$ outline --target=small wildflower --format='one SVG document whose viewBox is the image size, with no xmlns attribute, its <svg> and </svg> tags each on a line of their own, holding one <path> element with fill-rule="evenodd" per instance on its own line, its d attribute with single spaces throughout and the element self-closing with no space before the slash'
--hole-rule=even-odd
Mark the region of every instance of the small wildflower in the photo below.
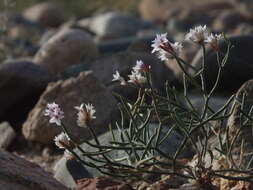
<svg viewBox="0 0 253 190">
<path fill-rule="evenodd" d="M 154 43 L 151 45 L 153 48 L 152 53 L 158 52 L 158 57 L 163 61 L 168 59 L 172 59 L 176 56 L 178 56 L 182 49 L 182 44 L 178 42 L 175 42 L 174 44 L 169 41 L 166 36 L 167 36 L 167 33 L 159 35 L 157 35 L 155 39 L 155 40 L 151 41 Z"/>
<path fill-rule="evenodd" d="M 125 85 L 126 83 L 125 79 L 121 76 L 120 75 L 118 71 L 117 70 L 115 74 L 113 74 L 113 78 L 112 81 L 120 81 L 121 86 L 122 85 Z"/>
<path fill-rule="evenodd" d="M 56 145 L 61 149 L 66 149 L 69 145 L 69 143 L 70 139 L 66 133 L 63 132 L 59 134 L 60 135 L 55 136 L 54 140 Z"/>
<path fill-rule="evenodd" d="M 64 117 L 64 112 L 60 109 L 59 105 L 54 102 L 52 103 L 47 104 L 47 107 L 44 114 L 45 116 L 49 116 L 50 118 L 49 122 L 52 123 L 56 123 L 59 127 L 61 124 L 61 119 L 65 118 Z"/>
<path fill-rule="evenodd" d="M 144 63 L 142 60 L 138 60 L 137 59 L 136 64 L 133 68 L 133 71 L 136 72 L 148 72 L 149 71 L 151 67 L 149 65 L 145 64 Z"/>
<path fill-rule="evenodd" d="M 163 33 L 165 34 L 157 34 L 155 40 L 151 41 L 154 43 L 150 46 L 154 48 L 153 49 L 151 53 L 156 53 L 154 52 L 160 51 L 161 47 L 161 46 L 165 46 L 165 43 L 166 45 L 169 41 L 167 38 L 167 33 Z"/>
<path fill-rule="evenodd" d="M 128 75 L 129 79 L 128 82 L 138 84 L 142 84 L 146 83 L 146 78 L 143 76 L 142 76 L 140 72 L 137 72 L 133 71 L 132 70 L 131 75 Z"/>
<path fill-rule="evenodd" d="M 84 110 L 84 104 L 79 105 L 81 106 L 77 106 L 74 108 L 78 110 L 78 116 L 77 123 L 79 127 L 87 127 L 87 124 L 92 120 L 96 118 L 96 116 L 94 115 L 96 111 L 93 106 L 92 104 L 85 104 L 85 109 L 87 110 Z"/>
<path fill-rule="evenodd" d="M 205 43 L 203 42 L 207 39 L 208 33 L 206 26 L 207 25 L 201 26 L 201 25 L 194 28 L 195 29 L 190 29 L 190 32 L 187 34 L 186 35 L 185 39 L 188 40 L 190 40 L 194 42 L 194 43 L 198 43 L 200 44 Z"/>
<path fill-rule="evenodd" d="M 218 45 L 219 42 L 222 37 L 222 35 L 221 34 L 217 35 L 219 34 L 212 35 L 214 34 L 210 34 L 205 41 L 205 42 L 211 46 L 215 51 L 218 51 L 219 48 Z"/>
</svg>

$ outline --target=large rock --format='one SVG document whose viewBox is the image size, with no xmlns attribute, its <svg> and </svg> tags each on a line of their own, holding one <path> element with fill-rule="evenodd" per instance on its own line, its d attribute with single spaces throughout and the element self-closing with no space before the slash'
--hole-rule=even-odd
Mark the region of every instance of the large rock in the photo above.
<svg viewBox="0 0 253 190">
<path fill-rule="evenodd" d="M 64 10 L 58 5 L 51 2 L 45 2 L 37 4 L 36 4 L 31 7 L 30 7 L 25 10 L 24 9 L 23 15 L 25 18 L 33 22 L 39 23 L 41 25 L 45 27 L 57 27 L 61 24 L 62 24 L 65 19 L 64 18 Z"/>
<path fill-rule="evenodd" d="M 49 72 L 56 74 L 62 71 L 67 67 L 71 65 L 78 64 L 83 60 L 88 60 L 94 58 L 98 55 L 98 51 L 93 41 L 91 36 L 85 32 L 79 29 L 72 29 L 66 28 L 61 30 L 48 40 L 47 42 L 43 44 L 41 48 L 37 53 L 34 58 L 35 63 L 44 67 L 48 69 Z"/>
<path fill-rule="evenodd" d="M 24 121 L 26 117 L 28 112 L 30 111 L 37 101 L 49 82 L 53 80 L 50 74 L 40 66 L 36 65 L 29 61 L 21 60 L 15 60 L 11 61 L 7 61 L 6 63 L 0 64 L 0 92 L 1 90 L 0 99 L 1 108 L 0 111 L 0 121 L 9 121 L 13 127 L 17 126 L 17 122 Z"/>
<path fill-rule="evenodd" d="M 251 49 L 253 48 L 253 36 L 251 35 L 243 36 L 236 36 L 228 38 L 234 47 L 230 51 L 226 66 L 223 69 L 220 81 L 217 90 L 221 92 L 230 93 L 235 92 L 242 84 L 253 77 L 253 68 L 252 64 L 253 56 Z M 207 89 L 210 90 L 215 82 L 217 75 L 218 71 L 218 67 L 216 54 L 213 50 L 209 49 L 207 52 L 207 56 L 206 58 L 207 62 L 204 71 L 205 80 Z M 200 51 L 195 57 L 192 63 L 193 67 L 194 66 L 200 69 L 202 61 L 202 51 Z M 220 54 L 223 58 L 227 49 L 227 45 L 223 40 L 220 44 Z"/>
<path fill-rule="evenodd" d="M 4 122 L 0 124 L 0 148 L 5 149 L 9 148 L 8 147 L 12 142 L 16 136 L 16 132 L 14 130 L 10 125 L 8 122 Z"/>
<path fill-rule="evenodd" d="M 230 32 L 234 29 L 240 24 L 247 21 L 246 20 L 240 13 L 239 13 L 234 10 L 227 10 L 223 12 L 214 20 L 213 25 L 212 29 L 213 28 L 216 31 L 222 32 L 226 32 L 226 33 Z"/>
<path fill-rule="evenodd" d="M 170 0 L 142 0 L 139 6 L 139 11 L 142 17 L 146 20 L 153 21 L 159 23 L 164 23 L 168 20 L 176 17 L 181 20 L 187 25 L 200 24 L 205 21 L 204 25 L 211 21 L 212 14 L 208 14 L 212 11 L 215 11 L 230 8 L 230 5 L 225 1 L 218 0 L 212 1 L 185 0 L 176 1 Z"/>
<path fill-rule="evenodd" d="M 74 160 L 69 160 L 64 157 L 55 165 L 55 178 L 67 186 L 73 188 L 76 184 L 76 180 L 83 178 L 88 178 L 91 176 L 95 177 L 102 175 L 96 169 L 81 165 L 80 163 Z M 183 139 L 183 137 L 173 130 L 169 137 L 161 144 L 159 148 L 166 154 L 171 156 L 174 155 L 176 151 Z M 105 145 L 110 145 L 110 141 L 112 141 L 112 137 L 111 132 L 108 132 L 98 137 L 100 144 Z M 123 150 L 116 150 L 109 153 L 110 158 L 114 159 L 121 158 L 127 156 Z M 94 148 L 84 143 L 81 146 L 82 149 L 88 152 L 94 152 L 98 151 L 97 148 Z M 192 151 L 190 147 L 189 149 L 185 150 L 179 155 L 182 157 L 188 157 L 188 158 L 192 156 Z M 77 153 L 83 160 L 91 162 L 98 166 L 102 163 L 95 162 L 82 155 L 78 150 Z M 150 124 L 149 127 L 151 137 L 155 133 L 155 129 L 159 126 L 156 124 Z M 161 135 L 161 139 L 171 128 L 167 126 L 163 126 Z M 120 142 L 119 137 L 120 139 L 120 133 L 118 130 L 114 130 L 115 138 Z M 138 153 L 142 153 L 139 150 Z M 94 140 L 91 141 L 94 143 Z"/>
<path fill-rule="evenodd" d="M 136 93 L 136 89 L 126 86 L 122 86 L 117 82 L 112 82 L 113 75 L 117 69 L 121 75 L 127 80 L 127 75 L 131 74 L 132 67 L 135 65 L 137 60 L 142 60 L 146 64 L 150 65 L 152 69 L 151 68 L 151 73 L 153 84 L 155 88 L 162 92 L 163 91 L 165 82 L 168 81 L 172 83 L 176 80 L 173 74 L 170 69 L 166 68 L 166 66 L 157 59 L 156 56 L 149 54 L 151 53 L 135 52 L 126 51 L 111 55 L 102 56 L 90 63 L 89 69 L 93 71 L 95 76 L 97 77 L 100 82 L 109 87 L 109 89 L 122 95 L 129 98 L 133 97 Z M 82 71 L 87 69 L 87 64 L 82 64 L 80 65 L 76 65 L 67 69 L 64 73 L 64 77 L 75 76 Z"/>
<path fill-rule="evenodd" d="M 144 21 L 141 20 L 132 16 L 123 14 L 118 12 L 109 12 L 94 17 L 84 21 L 79 21 L 79 25 L 86 27 L 92 32 L 96 34 L 100 39 L 117 38 L 129 36 L 134 36 L 139 30 L 147 28 L 151 28 L 154 27 L 151 23 Z"/>
<path fill-rule="evenodd" d="M 97 133 L 101 133 L 108 129 L 108 124 L 112 118 L 112 114 L 116 108 L 116 101 L 110 93 L 94 76 L 91 72 L 83 72 L 76 78 L 71 78 L 67 80 L 49 84 L 49 85 L 34 108 L 29 114 L 27 121 L 23 124 L 23 133 L 26 139 L 43 143 L 51 143 L 55 135 L 59 133 L 60 129 L 53 126 L 44 115 L 44 111 L 48 103 L 55 102 L 60 105 L 63 110 L 65 114 L 63 121 L 65 125 L 71 134 L 78 140 L 81 138 L 91 138 L 90 134 L 87 129 L 78 127 L 76 123 L 77 115 L 77 111 L 73 106 L 78 106 L 82 103 L 92 103 L 97 110 L 96 117 L 97 117 L 91 125 Z"/>
<path fill-rule="evenodd" d="M 250 19 L 253 19 L 253 5 L 252 0 L 230 0 L 234 6 L 240 13 L 244 15 Z"/>
<path fill-rule="evenodd" d="M 68 189 L 57 181 L 48 173 L 43 170 L 37 165 L 27 161 L 21 158 L 11 154 L 1 149 L 0 150 L 0 189 L 7 190 L 62 190 L 66 190 Z"/>
</svg>

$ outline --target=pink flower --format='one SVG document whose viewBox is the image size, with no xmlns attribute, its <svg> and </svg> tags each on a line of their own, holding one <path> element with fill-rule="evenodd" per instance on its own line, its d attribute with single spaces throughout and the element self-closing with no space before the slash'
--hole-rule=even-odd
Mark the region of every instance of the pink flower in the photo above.
<svg viewBox="0 0 253 190">
<path fill-rule="evenodd" d="M 181 43 L 178 42 L 172 43 L 167 39 L 167 33 L 164 34 L 159 35 L 158 34 L 153 42 L 152 40 L 153 44 L 151 45 L 153 48 L 152 53 L 158 53 L 158 57 L 163 61 L 168 59 L 172 59 L 177 56 L 179 56 L 179 54 L 182 50 L 183 47 Z"/>
<path fill-rule="evenodd" d="M 49 116 L 50 118 L 49 123 L 55 123 L 59 126 L 61 125 L 61 121 L 64 117 L 64 112 L 60 109 L 59 105 L 54 102 L 52 103 L 47 104 L 47 107 L 44 114 L 45 116 Z"/>
</svg>

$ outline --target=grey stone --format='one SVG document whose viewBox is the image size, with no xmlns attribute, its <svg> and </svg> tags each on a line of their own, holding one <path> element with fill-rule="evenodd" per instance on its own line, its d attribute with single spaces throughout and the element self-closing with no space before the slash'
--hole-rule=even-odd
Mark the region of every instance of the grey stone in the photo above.
<svg viewBox="0 0 253 190">
<path fill-rule="evenodd" d="M 14 130 L 10 125 L 8 122 L 4 122 L 0 124 L 0 148 L 5 149 L 7 149 L 12 142 L 16 136 L 16 132 Z"/>
<path fill-rule="evenodd" d="M 145 21 L 143 21 L 133 16 L 128 15 L 117 12 L 108 12 L 91 18 L 87 24 L 87 22 L 84 24 L 88 25 L 88 29 L 92 32 L 93 32 L 101 39 L 119 38 L 120 37 L 132 36 L 136 34 L 139 30 L 147 28 L 151 28 L 155 26 L 150 23 Z"/>
<path fill-rule="evenodd" d="M 228 93 L 231 94 L 237 91 L 242 84 L 253 77 L 253 68 L 252 64 L 253 56 L 251 49 L 253 48 L 253 35 L 245 35 L 243 36 L 237 36 L 229 37 L 228 39 L 234 47 L 231 50 L 226 64 L 222 71 L 222 74 L 216 92 Z M 204 71 L 204 78 L 206 85 L 207 90 L 211 90 L 211 89 L 215 82 L 217 77 L 218 70 L 217 57 L 215 52 L 210 48 L 207 52 L 206 60 L 207 60 Z M 202 63 L 202 52 L 200 50 L 193 60 L 191 64 L 197 68 L 200 68 Z M 225 41 L 220 41 L 220 57 L 224 57 L 227 49 L 227 45 Z"/>
<path fill-rule="evenodd" d="M 73 188 L 76 184 L 74 183 L 77 179 L 82 178 L 86 178 L 92 176 L 94 177 L 102 175 L 100 172 L 93 168 L 86 166 L 83 167 L 79 162 L 73 160 L 67 160 L 66 158 L 62 158 L 56 165 L 55 170 L 55 178 L 60 181 L 67 186 Z M 167 155 L 173 156 L 183 139 L 181 135 L 179 135 L 174 129 L 168 138 L 158 147 Z M 112 141 L 112 135 L 110 131 L 98 137 L 101 145 L 110 145 L 110 141 Z M 114 150 L 107 155 L 114 159 L 121 158 L 128 155 L 122 150 Z M 98 149 L 90 146 L 84 143 L 80 145 L 82 149 L 88 152 L 94 152 L 98 151 Z M 101 163 L 96 162 L 87 158 L 86 156 L 82 156 L 82 152 L 81 154 L 80 151 L 76 150 L 78 154 L 83 160 L 93 162 L 98 168 Z M 180 157 L 192 157 L 192 152 L 191 148 L 187 148 L 187 150 L 184 150 Z M 158 126 L 157 124 L 150 124 L 149 127 L 151 137 L 155 132 Z M 162 128 L 161 139 L 170 129 L 170 127 L 164 125 Z M 120 138 L 120 132 L 116 129 L 114 131 L 115 137 L 118 141 Z M 143 151 L 137 151 L 139 155 Z M 95 143 L 93 139 L 90 143 Z M 77 167 L 76 164 L 80 166 Z M 81 168 L 76 170 L 76 168 Z M 75 164 L 73 162 L 77 163 Z"/>
</svg>

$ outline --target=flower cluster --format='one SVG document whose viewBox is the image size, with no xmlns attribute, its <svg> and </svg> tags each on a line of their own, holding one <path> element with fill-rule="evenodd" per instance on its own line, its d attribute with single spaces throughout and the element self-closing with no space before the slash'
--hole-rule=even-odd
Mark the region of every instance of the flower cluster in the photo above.
<svg viewBox="0 0 253 190">
<path fill-rule="evenodd" d="M 154 49 L 152 49 L 151 53 L 156 53 L 159 59 L 163 61 L 170 59 L 175 59 L 173 58 L 178 57 L 183 48 L 182 43 L 178 42 L 173 43 L 168 40 L 167 37 L 167 33 L 163 33 L 165 34 L 157 34 L 155 40 L 152 41 L 152 45 L 150 46 Z M 190 29 L 190 32 L 186 34 L 185 39 L 186 40 L 191 41 L 198 44 L 204 44 L 204 43 L 208 44 L 216 51 L 218 51 L 218 43 L 222 36 L 217 34 L 209 34 L 209 33 L 205 24 L 204 26 L 198 26 L 193 29 Z"/>
<path fill-rule="evenodd" d="M 133 67 L 130 75 L 128 75 L 129 79 L 128 81 L 129 83 L 133 83 L 139 85 L 146 83 L 146 77 L 142 75 L 142 73 L 147 72 L 149 72 L 150 68 L 150 66 L 146 64 L 144 64 L 142 60 L 137 60 L 136 63 L 137 64 Z M 121 76 L 120 75 L 118 71 L 117 70 L 115 74 L 113 74 L 113 78 L 112 81 L 119 81 L 121 85 L 125 85 L 126 83 L 125 79 Z"/>
<path fill-rule="evenodd" d="M 198 26 L 193 29 L 190 29 L 190 32 L 187 34 L 186 35 L 185 39 L 188 40 L 193 41 L 195 43 L 200 44 L 204 44 L 204 43 L 208 44 L 216 51 L 217 51 L 219 50 L 218 45 L 219 41 L 222 37 L 221 34 L 213 34 L 208 32 L 206 25 L 202 26 Z"/>
<path fill-rule="evenodd" d="M 172 43 L 167 39 L 167 33 L 163 33 L 165 34 L 160 34 L 162 35 L 157 34 L 155 40 L 152 41 L 152 45 L 151 46 L 153 49 L 151 53 L 157 53 L 159 58 L 163 61 L 166 60 L 176 58 L 174 57 L 179 56 L 179 54 L 181 51 L 183 47 L 181 43 L 178 42 Z"/>
<path fill-rule="evenodd" d="M 64 112 L 60 109 L 59 105 L 54 102 L 52 103 L 47 104 L 47 107 L 44 114 L 45 116 L 49 116 L 50 118 L 49 123 L 55 123 L 59 126 L 61 126 L 61 121 L 64 117 Z"/>
<path fill-rule="evenodd" d="M 82 104 L 79 106 L 75 106 L 75 109 L 79 110 L 78 111 L 77 117 L 78 115 L 77 123 L 79 127 L 87 127 L 91 120 L 95 119 L 96 118 L 95 114 L 96 110 L 95 110 L 93 105 L 88 103 L 88 104 Z M 85 109 L 84 110 L 84 105 L 85 105 Z"/>
</svg>

